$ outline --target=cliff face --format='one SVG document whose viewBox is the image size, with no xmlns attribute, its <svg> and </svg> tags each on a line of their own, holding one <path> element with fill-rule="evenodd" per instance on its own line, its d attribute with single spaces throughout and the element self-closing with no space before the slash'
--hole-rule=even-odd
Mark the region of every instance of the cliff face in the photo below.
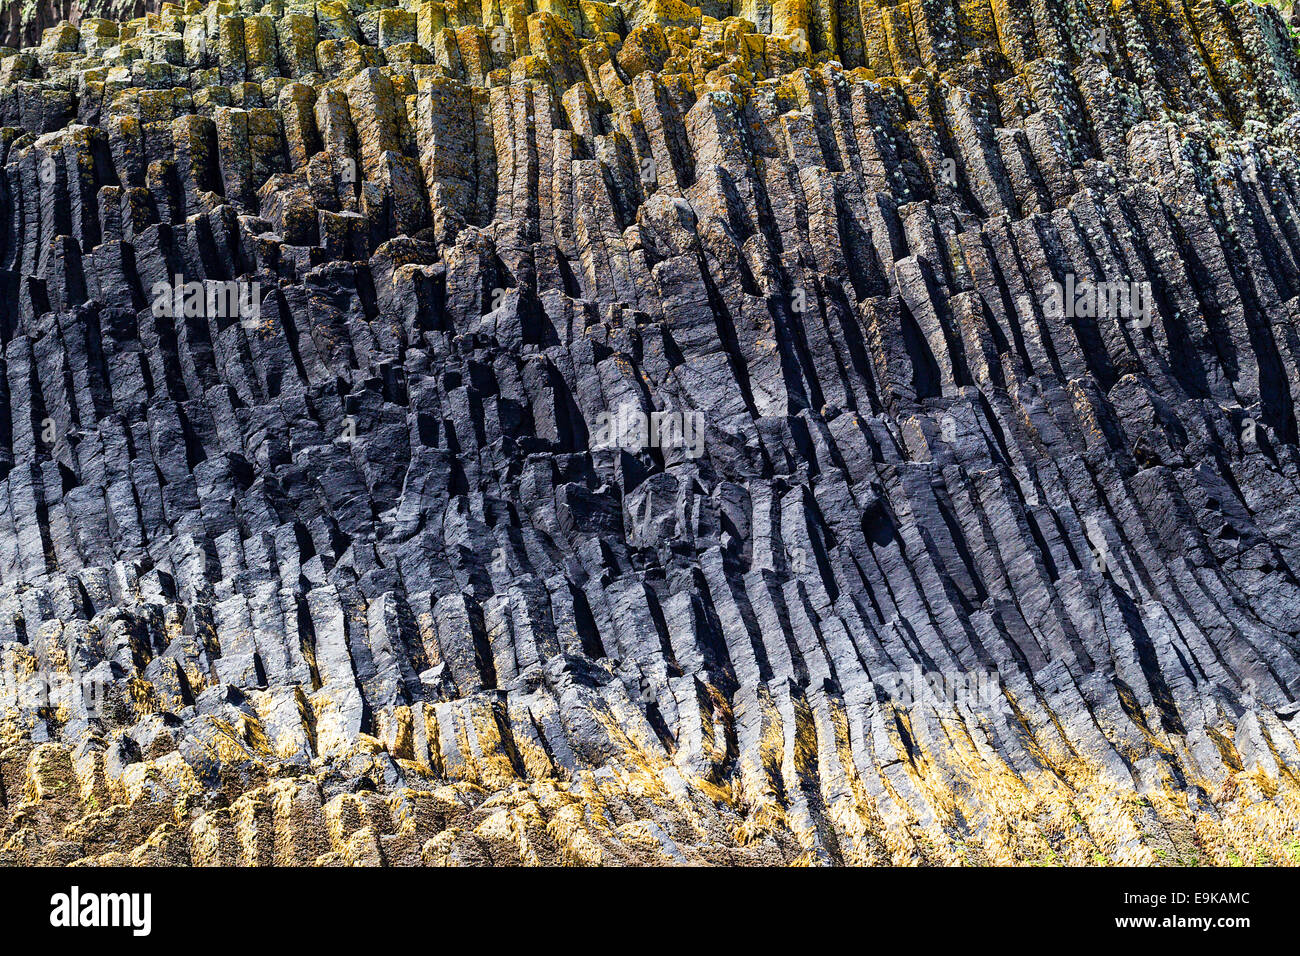
<svg viewBox="0 0 1300 956">
<path fill-rule="evenodd" d="M 65 21 L 78 25 L 82 20 L 91 18 L 126 19 L 141 16 L 160 7 L 158 0 L 9 0 L 0 4 L 0 45 L 16 47 L 34 46 L 40 42 L 43 31 Z"/>
<path fill-rule="evenodd" d="M 0 862 L 465 863 L 1296 862 L 1300 675 L 1300 459 L 1295 408 L 1300 396 L 1300 62 L 1281 13 L 1246 2 L 754 0 L 367 4 L 257 1 L 178 5 L 128 22 L 83 18 L 22 51 L 0 50 L 0 672 Z"/>
</svg>

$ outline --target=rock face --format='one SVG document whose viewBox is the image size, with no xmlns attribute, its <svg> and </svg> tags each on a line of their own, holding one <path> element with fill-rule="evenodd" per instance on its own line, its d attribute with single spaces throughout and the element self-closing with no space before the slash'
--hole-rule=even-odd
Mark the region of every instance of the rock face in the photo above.
<svg viewBox="0 0 1300 956">
<path fill-rule="evenodd" d="M 121 23 L 91 17 L 45 30 L 38 47 L 0 50 L 0 863 L 675 863 L 1296 862 L 1300 816 L 1300 447 L 1300 62 L 1281 13 L 1247 1 L 777 0 L 381 3 L 193 1 Z"/>
<path fill-rule="evenodd" d="M 36 45 L 40 41 L 43 31 L 64 21 L 77 25 L 85 18 L 127 19 L 140 16 L 157 9 L 161 5 L 155 0 L 4 0 L 0 5 L 0 45 L 19 47 Z"/>
</svg>

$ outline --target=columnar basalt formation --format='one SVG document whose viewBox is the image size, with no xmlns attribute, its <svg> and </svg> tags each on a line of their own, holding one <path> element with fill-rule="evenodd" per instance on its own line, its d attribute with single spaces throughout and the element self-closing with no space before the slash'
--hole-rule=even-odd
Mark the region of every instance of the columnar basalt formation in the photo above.
<svg viewBox="0 0 1300 956">
<path fill-rule="evenodd" d="M 1300 60 L 1276 9 L 1217 0 L 706 0 L 697 8 L 676 0 L 193 1 L 122 22 L 86 17 L 45 30 L 38 46 L 0 50 L 0 863 L 48 863 L 1295 863 L 1300 829 L 1300 447 Z"/>
<path fill-rule="evenodd" d="M 157 10 L 161 4 L 156 0 L 0 0 L 0 44 L 14 47 L 33 46 L 40 42 L 44 30 L 65 21 L 77 26 L 85 18 L 129 19 Z"/>
</svg>

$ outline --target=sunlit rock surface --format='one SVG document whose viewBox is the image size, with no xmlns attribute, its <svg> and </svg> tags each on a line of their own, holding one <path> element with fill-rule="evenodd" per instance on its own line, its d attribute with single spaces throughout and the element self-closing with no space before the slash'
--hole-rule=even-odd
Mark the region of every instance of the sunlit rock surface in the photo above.
<svg viewBox="0 0 1300 956">
<path fill-rule="evenodd" d="M 0 863 L 433 864 L 1295 863 L 1300 860 L 1300 581 L 1296 399 L 1300 399 L 1300 62 L 1283 13 L 1245 2 L 709 0 L 366 3 L 254 1 L 177 5 L 122 23 L 59 7 L 4 29 L 75 14 L 25 49 L 0 49 Z"/>
</svg>

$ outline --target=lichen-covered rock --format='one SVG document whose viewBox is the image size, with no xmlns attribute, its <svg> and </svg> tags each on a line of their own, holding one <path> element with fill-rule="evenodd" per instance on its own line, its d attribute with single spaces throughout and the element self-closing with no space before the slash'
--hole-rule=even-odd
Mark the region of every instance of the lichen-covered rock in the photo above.
<svg viewBox="0 0 1300 956">
<path fill-rule="evenodd" d="M 0 71 L 0 863 L 270 865 L 1115 863 L 1295 863 L 1300 811 L 1300 435 L 1300 60 L 1282 12 L 1242 3 L 795 2 L 447 4 L 433 0 L 194 0 L 184 5 L 49 7 L 36 34 L 10 15 Z"/>
</svg>

